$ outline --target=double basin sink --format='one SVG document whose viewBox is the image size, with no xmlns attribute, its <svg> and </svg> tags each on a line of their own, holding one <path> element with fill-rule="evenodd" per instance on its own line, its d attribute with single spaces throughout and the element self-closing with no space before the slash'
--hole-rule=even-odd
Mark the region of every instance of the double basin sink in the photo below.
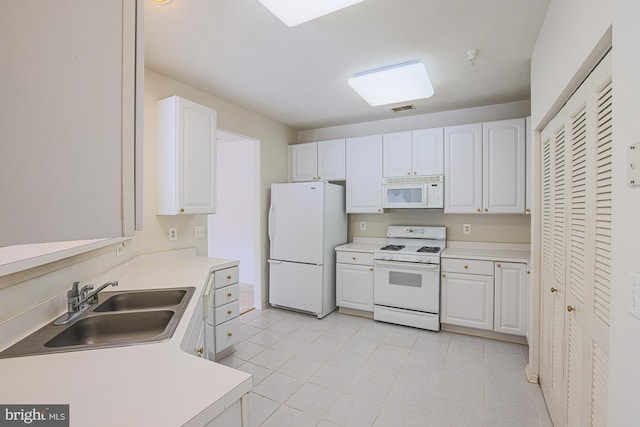
<svg viewBox="0 0 640 427">
<path fill-rule="evenodd" d="M 194 286 L 181 288 L 104 292 L 98 294 L 98 302 L 91 308 L 71 322 L 63 326 L 55 326 L 52 322 L 0 353 L 0 358 L 23 356 L 122 346 L 164 341 L 171 338 L 195 290 Z"/>
</svg>

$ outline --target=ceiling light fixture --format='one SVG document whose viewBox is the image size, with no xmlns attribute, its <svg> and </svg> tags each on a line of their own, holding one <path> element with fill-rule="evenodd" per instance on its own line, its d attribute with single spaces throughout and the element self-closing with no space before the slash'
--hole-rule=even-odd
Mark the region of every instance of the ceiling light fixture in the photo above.
<svg viewBox="0 0 640 427">
<path fill-rule="evenodd" d="M 425 66 L 421 61 L 415 60 L 408 62 L 394 65 L 359 73 L 355 74 L 347 83 L 371 106 L 378 106 L 432 97 L 435 91 Z"/>
<path fill-rule="evenodd" d="M 295 26 L 333 12 L 363 1 L 365 0 L 325 0 L 321 1 L 315 0 L 258 0 L 265 7 L 289 27 Z"/>
</svg>

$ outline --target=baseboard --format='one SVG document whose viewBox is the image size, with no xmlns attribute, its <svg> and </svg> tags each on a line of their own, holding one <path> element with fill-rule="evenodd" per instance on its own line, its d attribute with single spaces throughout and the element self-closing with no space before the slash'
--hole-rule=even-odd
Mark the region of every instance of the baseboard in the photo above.
<svg viewBox="0 0 640 427">
<path fill-rule="evenodd" d="M 465 327 L 453 325 L 446 324 L 442 323 L 441 326 L 441 330 L 445 331 L 458 333 L 468 335 L 476 336 L 498 340 L 527 345 L 526 337 L 500 333 L 495 332 L 486 330 Z"/>
<path fill-rule="evenodd" d="M 366 318 L 371 319 L 373 319 L 373 312 L 371 312 L 349 308 L 339 307 L 338 312 L 344 314 L 357 316 Z"/>
</svg>

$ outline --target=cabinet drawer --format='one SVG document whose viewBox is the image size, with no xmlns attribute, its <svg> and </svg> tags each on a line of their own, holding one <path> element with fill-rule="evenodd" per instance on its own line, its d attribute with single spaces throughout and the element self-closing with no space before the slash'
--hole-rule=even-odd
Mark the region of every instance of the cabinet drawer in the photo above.
<svg viewBox="0 0 640 427">
<path fill-rule="evenodd" d="M 216 289 L 214 295 L 214 305 L 216 308 L 234 301 L 238 300 L 239 294 L 239 283 L 219 289 Z"/>
<path fill-rule="evenodd" d="M 358 252 L 344 251 L 337 251 L 336 256 L 336 262 L 339 263 L 351 264 L 366 265 L 372 266 L 374 258 L 373 253 Z"/>
<path fill-rule="evenodd" d="M 239 302 L 237 299 L 236 301 L 220 306 L 215 309 L 215 325 L 217 326 L 225 322 L 237 317 L 239 313 Z"/>
<path fill-rule="evenodd" d="M 226 269 L 217 271 L 214 272 L 214 288 L 216 289 L 233 284 L 238 282 L 239 275 L 239 271 L 238 267 L 234 267 Z"/>
<path fill-rule="evenodd" d="M 228 348 L 233 345 L 237 341 L 239 326 L 239 318 L 235 318 L 219 325 L 215 327 L 215 348 L 216 354 Z"/>
<path fill-rule="evenodd" d="M 485 275 L 494 276 L 494 262 L 492 261 L 457 259 L 453 259 L 441 258 L 441 269 L 443 272 L 462 273 Z"/>
</svg>

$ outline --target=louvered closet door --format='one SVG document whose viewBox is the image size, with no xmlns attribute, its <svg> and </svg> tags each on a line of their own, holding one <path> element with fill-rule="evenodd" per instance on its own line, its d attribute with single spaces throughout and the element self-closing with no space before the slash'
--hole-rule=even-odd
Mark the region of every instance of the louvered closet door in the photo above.
<svg viewBox="0 0 640 427">
<path fill-rule="evenodd" d="M 542 133 L 541 230 L 542 267 L 541 272 L 541 357 L 540 380 L 552 420 L 556 426 L 607 426 L 608 351 L 610 304 L 611 214 L 611 122 L 612 106 L 610 53 L 591 74 Z"/>
</svg>

